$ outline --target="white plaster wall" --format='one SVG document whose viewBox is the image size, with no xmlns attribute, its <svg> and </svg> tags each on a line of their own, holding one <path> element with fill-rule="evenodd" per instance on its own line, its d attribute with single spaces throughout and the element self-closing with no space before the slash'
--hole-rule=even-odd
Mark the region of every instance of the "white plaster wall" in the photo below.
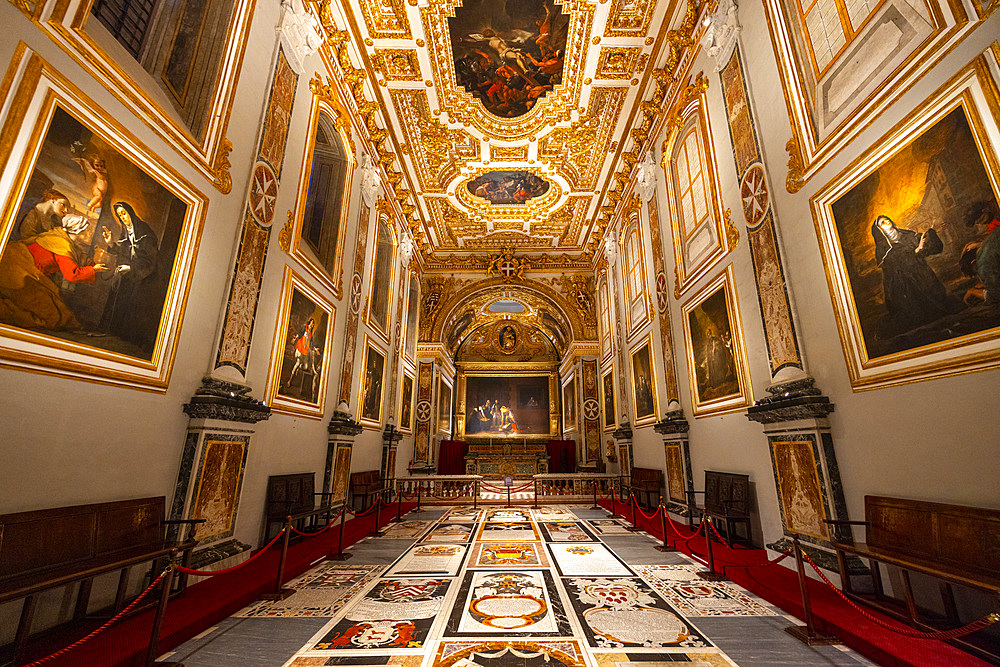
<svg viewBox="0 0 1000 667">
<path fill-rule="evenodd" d="M 1000 476 L 1000 435 L 993 424 L 1000 405 L 1000 371 L 995 370 L 858 393 L 851 389 L 809 202 L 810 197 L 1000 35 L 1000 13 L 985 22 L 858 136 L 796 195 L 785 191 L 787 153 L 783 149 L 791 133 L 783 94 L 761 3 L 740 6 L 742 52 L 772 199 L 799 339 L 808 372 L 837 407 L 829 419 L 851 519 L 864 517 L 864 495 L 891 495 L 924 500 L 998 508 L 1000 504 L 994 481 Z M 690 446 L 695 488 L 702 488 L 705 468 L 748 473 L 754 482 L 764 541 L 775 541 L 782 533 L 776 490 L 767 442 L 760 425 L 746 419 L 744 412 L 693 419 L 679 301 L 671 299 L 671 318 L 681 402 L 690 424 Z M 691 72 L 704 71 L 709 80 L 708 107 L 717 156 L 723 206 L 731 208 L 741 237 L 738 247 L 709 274 L 713 277 L 732 261 L 755 400 L 765 396 L 770 374 L 738 186 L 720 79 L 706 56 L 700 53 Z M 635 465 L 665 468 L 662 440 L 648 427 L 635 429 Z M 663 184 L 659 188 L 661 222 L 669 225 Z M 671 263 L 671 234 L 664 228 L 668 274 Z"/>
<path fill-rule="evenodd" d="M 0 404 L 1 448 L 5 462 L 0 467 L 0 513 L 158 495 L 172 497 L 189 419 L 181 409 L 200 385 L 202 377 L 212 369 L 241 230 L 245 198 L 276 55 L 276 26 L 280 11 L 279 3 L 257 3 L 227 136 L 232 142 L 232 194 L 223 195 L 100 86 L 9 3 L 0 3 L 0 19 L 12 39 L 0 43 L 0 60 L 5 68 L 20 38 L 91 96 L 105 110 L 210 198 L 169 388 L 164 395 L 0 368 L 0 382 L 7 399 Z M 256 545 L 260 535 L 267 476 L 276 474 L 315 471 L 317 485 L 322 484 L 327 446 L 327 424 L 336 406 L 348 310 L 346 300 L 353 264 L 360 194 L 360 174 L 355 173 L 345 238 L 345 298 L 340 300 L 310 280 L 336 307 L 326 408 L 322 420 L 275 414 L 257 426 L 248 454 L 235 534 L 236 539 Z M 275 215 L 259 301 L 246 378 L 254 398 L 264 398 L 284 269 L 289 264 L 300 276 L 306 273 L 277 243 L 287 210 L 295 208 L 311 103 L 308 81 L 313 71 L 323 71 L 322 61 L 314 54 L 298 80 Z M 378 469 L 382 438 L 376 430 L 366 430 L 356 439 L 352 470 Z M 356 408 L 361 358 L 357 355 L 351 405 Z M 357 340 L 364 345 L 364 321 Z M 368 239 L 369 262 L 374 240 Z M 400 306 L 392 304 L 392 319 Z"/>
</svg>

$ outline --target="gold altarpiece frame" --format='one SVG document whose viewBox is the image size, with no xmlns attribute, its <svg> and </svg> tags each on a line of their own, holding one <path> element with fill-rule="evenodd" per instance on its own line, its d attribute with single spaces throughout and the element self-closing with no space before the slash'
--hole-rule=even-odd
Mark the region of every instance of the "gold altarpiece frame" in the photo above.
<svg viewBox="0 0 1000 667">
<path fill-rule="evenodd" d="M 455 439 L 462 440 L 476 439 L 489 440 L 518 439 L 545 441 L 559 436 L 561 415 L 558 407 L 560 389 L 558 372 L 554 363 L 523 362 L 514 364 L 480 363 L 458 363 L 456 373 L 455 419 Z M 511 433 L 506 435 L 492 434 L 466 434 L 469 405 L 467 398 L 468 378 L 480 378 L 547 378 L 548 394 L 548 432 L 537 434 Z"/>
<path fill-rule="evenodd" d="M 276 319 L 267 388 L 267 401 L 273 412 L 305 416 L 316 419 L 322 418 L 325 408 L 336 311 L 334 306 L 287 265 L 283 279 L 281 302 Z M 300 382 L 297 392 L 293 386 L 296 379 Z"/>
</svg>

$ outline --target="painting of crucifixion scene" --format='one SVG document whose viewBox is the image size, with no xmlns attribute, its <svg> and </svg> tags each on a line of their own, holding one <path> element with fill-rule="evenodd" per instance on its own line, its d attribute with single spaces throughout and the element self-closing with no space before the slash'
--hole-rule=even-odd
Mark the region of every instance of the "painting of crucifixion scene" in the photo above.
<svg viewBox="0 0 1000 667">
<path fill-rule="evenodd" d="M 531 199 L 545 194 L 549 190 L 550 184 L 531 172 L 520 170 L 512 171 L 490 171 L 469 182 L 467 186 L 468 191 L 475 196 L 488 200 L 491 204 L 523 204 Z"/>
<path fill-rule="evenodd" d="M 471 376 L 467 378 L 466 395 L 467 416 L 465 434 L 470 435 L 494 436 L 509 435 L 549 435 L 549 378 L 545 376 L 515 377 L 501 377 Z"/>
<path fill-rule="evenodd" d="M 148 361 L 152 360 L 188 206 L 104 138 L 58 106 L 54 110 L 24 192 L 14 208 L 14 219 L 6 221 L 10 230 L 0 258 L 0 323 Z"/>
<path fill-rule="evenodd" d="M 449 20 L 449 26 L 457 83 L 483 103 L 490 113 L 505 118 L 515 118 L 528 113 L 542 97 L 562 82 L 569 19 L 552 0 L 469 0 L 460 6 Z"/>
</svg>

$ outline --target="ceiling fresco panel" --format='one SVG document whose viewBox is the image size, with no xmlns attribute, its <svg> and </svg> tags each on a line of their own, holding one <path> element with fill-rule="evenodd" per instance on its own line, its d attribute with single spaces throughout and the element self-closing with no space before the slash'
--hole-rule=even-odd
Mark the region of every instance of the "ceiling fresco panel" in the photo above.
<svg viewBox="0 0 1000 667">
<path fill-rule="evenodd" d="M 456 83 L 481 102 L 488 112 L 503 118 L 513 118 L 525 115 L 536 105 L 537 101 L 562 82 L 569 19 L 552 0 L 466 0 L 448 21 Z"/>
</svg>

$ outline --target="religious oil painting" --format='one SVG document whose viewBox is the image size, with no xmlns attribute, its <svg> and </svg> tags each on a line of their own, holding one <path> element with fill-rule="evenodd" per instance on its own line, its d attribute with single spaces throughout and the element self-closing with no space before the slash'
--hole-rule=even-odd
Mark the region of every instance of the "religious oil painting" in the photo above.
<svg viewBox="0 0 1000 667">
<path fill-rule="evenodd" d="M 799 533 L 824 540 L 830 539 L 825 520 L 827 516 L 812 440 L 771 440 L 772 461 L 775 468 L 781 512 L 786 533 Z"/>
<path fill-rule="evenodd" d="M 474 179 L 467 184 L 468 191 L 473 195 L 487 200 L 493 204 L 523 204 L 531 199 L 545 194 L 549 190 L 550 184 L 530 171 L 517 170 L 515 171 L 490 171 Z"/>
<path fill-rule="evenodd" d="M 247 453 L 247 442 L 243 440 L 231 440 L 209 439 L 205 443 L 193 506 L 192 519 L 206 519 L 205 523 L 197 526 L 196 538 L 201 542 L 212 541 L 231 536 L 235 523 L 237 508 Z"/>
<path fill-rule="evenodd" d="M 735 289 L 732 270 L 730 265 L 722 274 L 712 281 L 682 307 L 689 368 L 689 376 L 695 416 L 744 409 L 750 402 L 750 387 Z"/>
<path fill-rule="evenodd" d="M 169 376 L 206 203 L 201 195 L 111 119 L 92 108 L 38 58 L 30 55 L 41 67 L 11 90 L 36 101 L 31 118 L 8 119 L 1 140 L 13 148 L 4 157 L 3 189 L 10 194 L 3 211 L 0 262 L 0 354 L 9 358 L 24 357 L 19 367 L 45 367 L 71 375 L 100 377 L 108 381 L 164 387 Z"/>
<path fill-rule="evenodd" d="M 365 357 L 359 401 L 360 405 L 360 421 L 364 424 L 380 426 L 382 418 L 383 396 L 383 384 L 385 372 L 385 353 L 369 341 L 366 345 Z"/>
<path fill-rule="evenodd" d="M 400 430 L 407 433 L 411 432 L 412 426 L 413 381 L 412 375 L 408 372 L 404 372 L 402 376 L 400 397 L 399 424 Z"/>
<path fill-rule="evenodd" d="M 525 435 L 546 435 L 550 434 L 549 409 L 549 376 L 467 376 L 465 403 L 467 411 L 465 435 L 490 436 Z"/>
<path fill-rule="evenodd" d="M 576 402 L 575 379 L 570 379 L 563 387 L 563 404 L 564 430 L 569 431 L 577 429 L 576 412 Z"/>
<path fill-rule="evenodd" d="M 329 364 L 329 350 L 333 327 L 333 306 L 328 304 L 290 269 L 286 268 L 284 293 L 272 354 L 272 365 L 269 392 L 270 405 L 274 411 L 323 417 Z"/>
<path fill-rule="evenodd" d="M 656 393 L 655 378 L 652 363 L 652 348 L 649 340 L 631 354 L 632 388 L 635 413 L 635 419 L 637 424 L 649 422 L 656 419 Z"/>
<path fill-rule="evenodd" d="M 602 378 L 602 392 L 605 429 L 612 429 L 616 427 L 617 423 L 614 387 L 614 372 L 612 368 L 604 374 Z"/>
<path fill-rule="evenodd" d="M 310 120 L 311 131 L 303 158 L 296 212 L 296 229 L 292 252 L 312 274 L 339 295 L 342 285 L 344 246 L 349 213 L 348 198 L 352 183 L 355 159 L 342 128 L 333 119 L 340 111 L 317 98 L 313 104 Z"/>
<path fill-rule="evenodd" d="M 441 380 L 439 387 L 438 424 L 438 432 L 451 433 L 452 395 L 452 387 Z"/>
<path fill-rule="evenodd" d="M 516 118 L 529 113 L 540 99 L 562 83 L 569 18 L 553 0 L 509 0 L 505 2 L 494 2 L 490 0 L 467 0 L 458 7 L 448 22 L 457 83 L 482 103 L 489 112 L 502 118 Z"/>
<path fill-rule="evenodd" d="M 385 341 L 388 342 L 390 308 L 391 310 L 390 296 L 393 292 L 392 288 L 395 262 L 395 242 L 392 231 L 386 221 L 380 218 L 377 226 L 375 244 L 373 264 L 373 273 L 370 288 L 368 320 L 376 332 L 383 335 Z"/>
<path fill-rule="evenodd" d="M 980 83 L 978 78 L 988 76 L 986 68 L 970 77 L 965 92 L 931 104 L 933 111 L 923 110 L 900 125 L 812 200 L 843 343 L 854 389 L 872 388 L 993 366 L 1000 355 L 995 342 L 1000 331 L 1000 170 L 997 165 L 996 116 L 970 89 L 981 88 L 996 110 L 995 82 Z"/>
</svg>

